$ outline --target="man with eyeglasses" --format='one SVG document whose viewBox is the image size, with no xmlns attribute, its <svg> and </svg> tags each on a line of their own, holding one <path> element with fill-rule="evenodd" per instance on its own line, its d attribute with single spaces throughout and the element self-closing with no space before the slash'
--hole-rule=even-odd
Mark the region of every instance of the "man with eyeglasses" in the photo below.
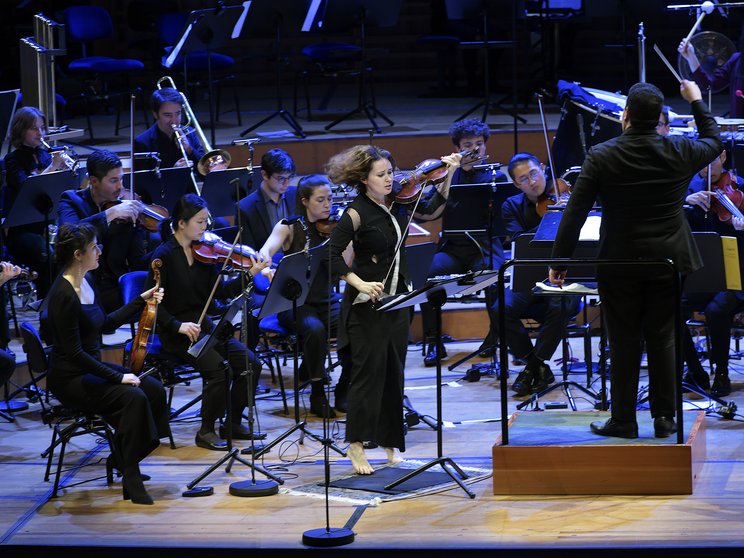
<svg viewBox="0 0 744 558">
<path fill-rule="evenodd" d="M 262 180 L 260 186 L 238 203 L 235 223 L 242 227 L 241 243 L 254 248 L 258 250 L 265 244 L 275 226 L 279 221 L 295 214 L 296 194 L 296 186 L 290 186 L 291 179 L 295 177 L 296 171 L 294 160 L 287 152 L 278 148 L 270 150 L 263 155 L 261 161 L 261 176 Z M 281 251 L 275 259 L 281 259 Z"/>
<path fill-rule="evenodd" d="M 603 200 L 598 258 L 619 260 L 672 260 L 675 269 L 660 265 L 607 265 L 598 267 L 597 278 L 610 349 L 611 371 L 611 419 L 590 423 L 591 432 L 600 435 L 634 439 L 639 432 L 636 413 L 642 344 L 645 340 L 649 366 L 649 400 L 655 438 L 667 437 L 676 432 L 675 409 L 676 349 L 675 330 L 676 307 L 681 303 L 675 289 L 678 275 L 701 269 L 703 263 L 682 208 L 690 179 L 704 166 L 716 158 L 723 148 L 716 122 L 703 101 L 700 89 L 694 82 L 682 80 L 679 94 L 690 104 L 698 130 L 697 139 L 680 136 L 661 137 L 655 130 L 664 101 L 663 93 L 651 83 L 637 83 L 630 88 L 622 118 L 623 134 L 593 147 L 587 155 L 558 228 L 551 258 L 570 258 L 578 241 L 581 228 L 597 199 Z M 549 277 L 553 284 L 562 285 L 566 276 L 566 268 L 550 268 Z"/>
<path fill-rule="evenodd" d="M 657 124 L 656 129 L 657 133 L 662 136 L 668 136 L 670 133 L 670 122 L 669 107 L 666 105 L 664 105 L 660 114 L 659 120 Z"/>
<path fill-rule="evenodd" d="M 504 309 L 507 341 L 510 351 L 516 358 L 526 362 L 526 366 L 518 375 L 511 387 L 518 397 L 540 392 L 554 382 L 554 375 L 547 363 L 560 344 L 567 322 L 578 313 L 580 299 L 579 295 L 555 296 L 537 296 L 531 291 L 515 291 L 508 287 L 505 292 Z M 538 212 L 538 203 L 553 187 L 546 182 L 543 164 L 532 153 L 518 153 L 512 157 L 508 165 L 508 172 L 520 193 L 507 199 L 500 209 L 508 237 L 512 242 L 522 234 L 535 232 L 543 218 Z M 535 319 L 542 323 L 534 345 L 521 319 L 528 317 Z M 492 321 L 498 323 L 499 306 L 497 300 L 491 308 Z"/>
</svg>

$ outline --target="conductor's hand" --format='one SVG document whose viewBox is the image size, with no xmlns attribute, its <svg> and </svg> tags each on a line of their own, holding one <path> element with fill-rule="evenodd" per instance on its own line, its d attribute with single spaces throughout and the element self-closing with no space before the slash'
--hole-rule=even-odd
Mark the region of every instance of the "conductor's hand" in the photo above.
<svg viewBox="0 0 744 558">
<path fill-rule="evenodd" d="M 552 268 L 549 268 L 549 273 L 548 278 L 551 284 L 562 287 L 565 281 L 566 274 L 566 270 L 558 271 Z"/>
<path fill-rule="evenodd" d="M 154 287 L 144 292 L 140 295 L 145 302 L 153 298 L 158 304 L 162 302 L 164 294 L 164 288 Z"/>
<path fill-rule="evenodd" d="M 711 202 L 712 191 L 700 191 L 689 195 L 686 197 L 685 202 L 690 205 L 697 206 L 707 212 L 710 208 Z"/>
<path fill-rule="evenodd" d="M 108 209 L 105 211 L 108 224 L 117 219 L 121 219 L 135 223 L 137 220 L 142 210 L 143 206 L 141 202 L 136 200 L 124 200 Z"/>
<path fill-rule="evenodd" d="M 682 97 L 687 101 L 691 103 L 698 100 L 702 100 L 702 95 L 700 89 L 697 84 L 693 81 L 685 80 L 683 79 L 680 85 L 680 92 Z"/>
<path fill-rule="evenodd" d="M 364 281 L 356 288 L 362 293 L 368 295 L 373 302 L 378 300 L 382 296 L 384 289 L 384 284 L 380 282 L 370 282 Z"/>
<path fill-rule="evenodd" d="M 121 380 L 121 384 L 128 384 L 136 387 L 140 385 L 140 380 L 135 374 L 127 373 L 123 375 Z"/>
<path fill-rule="evenodd" d="M 191 343 L 195 343 L 198 339 L 200 334 L 201 329 L 199 325 L 195 323 L 191 322 L 183 322 L 179 328 L 178 332 L 184 335 L 189 339 Z"/>
</svg>

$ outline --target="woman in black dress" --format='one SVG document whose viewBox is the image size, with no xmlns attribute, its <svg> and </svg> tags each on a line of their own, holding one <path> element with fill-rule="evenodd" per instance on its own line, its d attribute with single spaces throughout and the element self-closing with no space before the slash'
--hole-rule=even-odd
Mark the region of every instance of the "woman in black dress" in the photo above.
<svg viewBox="0 0 744 558">
<path fill-rule="evenodd" d="M 192 243 L 201 240 L 206 230 L 209 214 L 206 202 L 194 194 L 186 194 L 177 203 L 171 214 L 170 230 L 162 230 L 163 238 L 170 237 L 153 252 L 153 258 L 162 259 L 161 284 L 166 293 L 158 311 L 158 331 L 164 350 L 195 366 L 203 378 L 201 426 L 195 437 L 196 446 L 211 450 L 227 451 L 227 443 L 220 438 L 228 438 L 222 426 L 219 437 L 215 431 L 215 422 L 224 417 L 226 410 L 226 384 L 225 369 L 229 370 L 232 380 L 230 388 L 231 400 L 232 437 L 238 439 L 251 439 L 250 429 L 241 423 L 242 414 L 248 403 L 247 366 L 252 369 L 255 390 L 262 365 L 252 352 L 233 336 L 232 329 L 220 333 L 213 348 L 203 351 L 196 361 L 188 352 L 189 347 L 215 328 L 208 316 L 198 323 L 220 271 L 219 265 L 198 261 L 192 250 Z M 240 294 L 243 281 L 238 277 L 229 281 L 220 280 L 211 307 L 210 315 L 220 313 L 216 300 L 230 299 Z M 258 273 L 266 264 L 257 263 L 250 268 L 251 275 Z"/>
<path fill-rule="evenodd" d="M 53 285 L 48 296 L 48 322 L 53 340 L 48 383 L 50 389 L 60 402 L 73 408 L 102 415 L 115 429 L 115 440 L 119 456 L 112 452 L 110 459 L 117 459 L 115 466 L 122 471 L 123 497 L 139 504 L 152 504 L 153 500 L 145 489 L 138 463 L 158 447 L 160 438 L 168 436 L 168 411 L 165 391 L 161 383 L 151 376 L 141 380 L 122 366 L 101 362 L 100 339 L 102 331 L 122 324 L 143 310 L 146 301 L 152 297 L 160 300 L 163 294 L 151 288 L 120 309 L 107 315 L 99 304 L 92 282 L 86 275 L 97 268 L 101 251 L 96 239 L 95 228 L 86 224 L 66 224 L 58 232 L 56 248 L 57 261 L 63 271 Z"/>
<path fill-rule="evenodd" d="M 335 156 L 328 162 L 328 175 L 332 182 L 356 187 L 358 195 L 347 208 L 330 237 L 331 272 L 346 282 L 343 304 L 347 338 L 339 340 L 339 347 L 350 344 L 352 360 L 348 401 L 346 441 L 351 442 L 347 453 L 357 474 L 370 474 L 374 472 L 365 455 L 363 442 L 372 442 L 386 449 L 388 464 L 401 461 L 396 449 L 404 452 L 403 404 L 404 370 L 408 341 L 409 313 L 406 309 L 379 313 L 374 304 L 385 294 L 395 294 L 410 291 L 404 248 L 396 251 L 396 247 L 405 243 L 408 207 L 388 200 L 394 189 L 393 170 L 395 166 L 392 156 L 387 150 L 368 145 L 357 145 Z M 447 177 L 437 191 L 441 200 L 446 200 L 453 172 L 459 166 L 460 154 L 441 157 L 448 167 Z M 344 259 L 343 254 L 353 240 L 354 260 L 351 268 Z"/>
</svg>

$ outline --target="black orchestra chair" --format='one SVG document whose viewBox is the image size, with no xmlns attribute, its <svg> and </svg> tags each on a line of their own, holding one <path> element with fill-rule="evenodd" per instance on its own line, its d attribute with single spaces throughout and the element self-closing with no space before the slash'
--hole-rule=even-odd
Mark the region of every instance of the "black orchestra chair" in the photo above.
<svg viewBox="0 0 744 558">
<path fill-rule="evenodd" d="M 76 465 L 65 467 L 64 462 L 68 444 L 75 438 L 83 436 L 91 436 L 98 440 L 105 440 L 116 460 L 120 462 L 118 458 L 118 449 L 114 441 L 114 432 L 101 415 L 82 411 L 59 404 L 50 406 L 47 391 L 45 396 L 42 396 L 37 383 L 48 373 L 48 354 L 34 326 L 25 321 L 21 325 L 23 348 L 27 356 L 28 367 L 32 382 L 40 396 L 42 422 L 52 428 L 52 438 L 49 446 L 41 453 L 41 457 L 47 459 L 44 481 L 48 483 L 54 466 L 54 482 L 51 497 L 56 497 L 59 490 L 102 478 L 98 477 L 64 485 L 63 473 L 71 473 L 69 477 L 88 462 L 87 455 Z M 112 461 L 108 459 L 105 478 L 109 484 L 114 482 Z M 55 454 L 59 450 L 55 467 Z"/>
<path fill-rule="evenodd" d="M 112 89 L 111 82 L 114 78 L 128 78 L 133 74 L 141 72 L 146 68 L 141 60 L 95 55 L 90 54 L 90 43 L 101 40 L 114 39 L 114 29 L 112 19 L 108 11 L 101 6 L 70 6 L 64 10 L 64 20 L 68 41 L 72 43 L 80 43 L 83 56 L 70 61 L 67 68 L 68 72 L 82 77 L 86 88 L 80 95 L 84 104 L 90 138 L 94 140 L 91 118 L 91 102 L 106 101 L 116 98 L 116 122 L 114 132 L 118 136 L 121 121 L 120 117 L 121 109 L 120 104 L 122 96 L 128 96 L 137 91 L 142 101 L 142 92 L 129 87 L 119 90 Z M 143 102 L 141 102 L 147 123 L 147 117 Z"/>
<path fill-rule="evenodd" d="M 168 404 L 171 409 L 175 386 L 180 384 L 189 385 L 191 381 L 201 378 L 199 373 L 191 366 L 183 362 L 177 357 L 164 351 L 160 343 L 159 336 L 155 333 L 150 335 L 147 355 L 145 361 L 145 371 L 155 374 L 161 381 L 168 391 Z M 147 271 L 133 271 L 120 276 L 119 283 L 124 304 L 126 304 L 145 290 L 145 284 L 147 277 Z M 170 416 L 171 420 L 201 401 L 201 392 L 199 395 L 178 409 L 172 410 Z M 126 343 L 124 353 L 126 358 L 131 353 L 132 339 Z M 133 339 L 135 334 L 135 322 L 130 323 Z M 175 445 L 171 434 L 170 439 L 171 447 L 175 450 Z"/>
</svg>

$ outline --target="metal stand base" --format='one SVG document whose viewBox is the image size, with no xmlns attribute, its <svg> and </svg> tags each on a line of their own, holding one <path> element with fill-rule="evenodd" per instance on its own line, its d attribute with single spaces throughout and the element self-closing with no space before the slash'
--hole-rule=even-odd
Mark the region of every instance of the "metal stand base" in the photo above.
<svg viewBox="0 0 744 558">
<path fill-rule="evenodd" d="M 304 545 L 316 547 L 325 547 L 325 548 L 342 546 L 352 543 L 355 537 L 354 531 L 344 528 L 319 528 L 309 530 L 304 532 L 302 541 Z"/>
</svg>

